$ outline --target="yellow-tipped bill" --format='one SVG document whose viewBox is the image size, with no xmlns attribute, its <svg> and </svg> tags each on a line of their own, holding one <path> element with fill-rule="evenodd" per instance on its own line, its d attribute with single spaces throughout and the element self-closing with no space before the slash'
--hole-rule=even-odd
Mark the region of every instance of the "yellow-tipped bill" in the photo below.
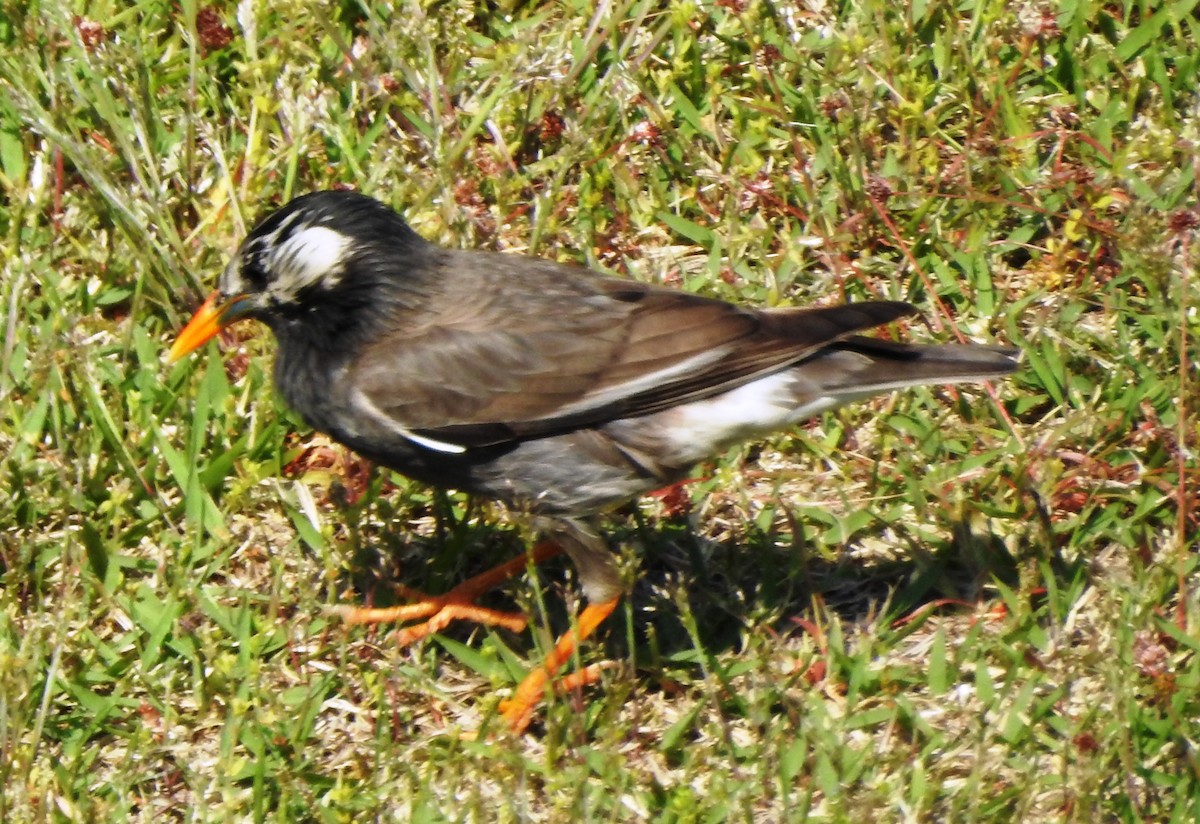
<svg viewBox="0 0 1200 824">
<path fill-rule="evenodd" d="M 168 353 L 167 362 L 173 363 L 194 351 L 216 335 L 226 326 L 243 316 L 247 301 L 244 296 L 237 296 L 222 302 L 219 292 L 213 291 L 181 332 Z"/>
</svg>

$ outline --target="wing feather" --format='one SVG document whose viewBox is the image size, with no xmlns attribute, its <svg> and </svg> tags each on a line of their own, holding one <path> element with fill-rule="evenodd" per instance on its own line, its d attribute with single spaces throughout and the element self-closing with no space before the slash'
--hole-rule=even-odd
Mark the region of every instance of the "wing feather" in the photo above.
<svg viewBox="0 0 1200 824">
<path fill-rule="evenodd" d="M 508 262 L 505 255 L 460 252 L 447 255 L 443 279 L 449 283 L 456 272 L 469 270 L 479 286 L 464 300 L 464 290 L 447 289 L 444 300 L 435 294 L 417 327 L 405 328 L 401 322 L 359 355 L 351 367 L 351 380 L 371 416 L 389 418 L 392 429 L 444 446 L 479 446 L 602 424 L 618 417 L 633 417 L 722 392 L 801 359 L 825 345 L 915 311 L 908 304 L 879 302 L 823 309 L 756 311 L 700 296 L 597 275 L 585 269 L 525 258 Z"/>
</svg>

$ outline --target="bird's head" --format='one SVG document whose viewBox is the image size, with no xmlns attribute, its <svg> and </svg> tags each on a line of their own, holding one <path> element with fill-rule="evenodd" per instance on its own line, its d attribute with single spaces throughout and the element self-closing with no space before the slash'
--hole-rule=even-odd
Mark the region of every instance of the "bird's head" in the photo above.
<svg viewBox="0 0 1200 824">
<path fill-rule="evenodd" d="M 177 338 L 167 358 L 171 363 L 191 353 L 232 323 L 249 317 L 266 323 L 282 336 L 288 326 L 298 325 L 311 334 L 330 330 L 346 317 L 362 317 L 361 309 L 381 299 L 377 288 L 404 259 L 406 250 L 411 254 L 425 244 L 392 209 L 367 196 L 347 191 L 322 191 L 298 197 L 263 220 L 250 232 L 219 278 L 219 283 Z"/>
</svg>

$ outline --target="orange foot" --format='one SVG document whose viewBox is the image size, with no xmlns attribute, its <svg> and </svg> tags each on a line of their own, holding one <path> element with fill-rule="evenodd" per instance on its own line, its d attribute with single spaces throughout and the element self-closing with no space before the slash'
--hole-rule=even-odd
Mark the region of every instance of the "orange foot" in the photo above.
<svg viewBox="0 0 1200 824">
<path fill-rule="evenodd" d="M 561 553 L 561 548 L 553 542 L 543 542 L 535 546 L 527 556 L 522 555 L 470 579 L 440 596 L 432 596 L 404 587 L 399 588 L 404 596 L 412 599 L 412 603 L 386 608 L 366 608 L 341 605 L 328 609 L 349 624 L 399 622 L 426 619 L 422 622 L 402 629 L 395 640 L 402 645 L 411 644 L 443 629 L 455 620 L 468 620 L 485 625 L 498 626 L 517 632 L 525 628 L 527 620 L 524 614 L 500 611 L 479 606 L 474 601 L 481 595 L 524 571 L 530 557 L 535 565 Z"/>
<path fill-rule="evenodd" d="M 619 602 L 619 597 L 608 601 L 588 605 L 579 616 L 577 626 L 561 637 L 542 665 L 532 670 L 520 684 L 512 698 L 502 702 L 500 706 L 502 715 L 514 734 L 522 733 L 532 720 L 534 709 L 542 699 L 546 688 L 557 672 L 572 656 L 581 643 L 612 613 Z M 586 668 L 578 673 L 566 677 L 559 685 L 559 689 L 570 689 L 595 682 L 603 665 Z"/>
</svg>

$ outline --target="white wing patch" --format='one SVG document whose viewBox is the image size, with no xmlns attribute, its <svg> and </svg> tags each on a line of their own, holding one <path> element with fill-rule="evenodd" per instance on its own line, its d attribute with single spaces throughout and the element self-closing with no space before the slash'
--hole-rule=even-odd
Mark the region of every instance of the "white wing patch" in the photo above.
<svg viewBox="0 0 1200 824">
<path fill-rule="evenodd" d="M 728 355 L 731 350 L 730 346 L 719 346 L 699 353 L 678 363 L 615 386 L 603 391 L 588 393 L 580 400 L 557 409 L 550 417 L 566 416 L 617 401 L 657 387 L 718 361 Z"/>
<path fill-rule="evenodd" d="M 431 450 L 451 454 L 460 454 L 466 452 L 466 447 L 456 444 L 427 437 L 414 432 L 405 427 L 378 407 L 365 393 L 358 389 L 353 389 L 350 395 L 351 403 L 387 429 L 416 444 Z"/>
</svg>

